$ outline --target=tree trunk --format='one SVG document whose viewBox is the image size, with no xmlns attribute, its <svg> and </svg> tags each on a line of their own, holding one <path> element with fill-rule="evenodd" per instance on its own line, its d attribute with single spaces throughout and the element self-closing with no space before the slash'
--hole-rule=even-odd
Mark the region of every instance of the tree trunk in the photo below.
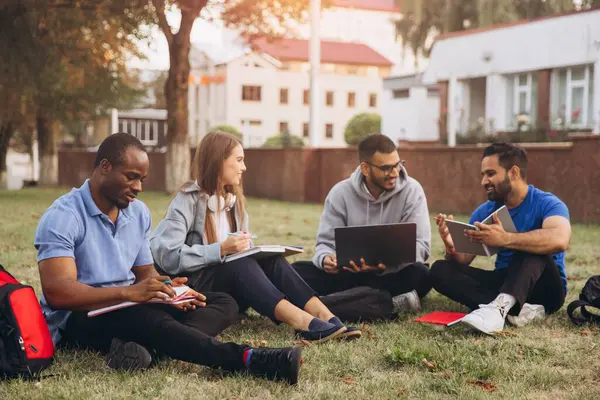
<svg viewBox="0 0 600 400">
<path fill-rule="evenodd" d="M 38 137 L 40 161 L 40 177 L 39 181 L 40 185 L 58 185 L 58 164 L 57 139 L 56 128 L 48 116 L 42 108 L 39 108 L 37 113 L 36 120 L 36 125 Z"/>
<path fill-rule="evenodd" d="M 0 189 L 6 189 L 8 184 L 7 165 L 7 154 L 10 140 L 14 132 L 12 124 L 9 123 L 5 124 L 0 124 Z"/>
<path fill-rule="evenodd" d="M 184 28 L 183 24 L 177 34 L 173 35 L 170 44 L 170 67 L 165 88 L 165 92 L 167 103 L 167 120 L 168 128 L 167 137 L 166 172 L 166 190 L 170 193 L 177 191 L 182 185 L 190 179 L 191 156 L 188 141 L 188 98 L 190 67 L 189 57 L 191 24 Z"/>
</svg>

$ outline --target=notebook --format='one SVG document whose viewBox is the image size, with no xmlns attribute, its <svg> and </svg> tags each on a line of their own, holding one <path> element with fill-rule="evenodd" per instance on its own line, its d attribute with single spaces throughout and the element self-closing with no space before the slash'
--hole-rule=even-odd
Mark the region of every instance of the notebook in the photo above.
<svg viewBox="0 0 600 400">
<path fill-rule="evenodd" d="M 443 312 L 437 311 L 420 317 L 413 320 L 416 322 L 420 322 L 432 324 L 437 325 L 451 326 L 456 323 L 461 321 L 462 318 L 468 314 L 463 313 L 453 312 Z"/>
<path fill-rule="evenodd" d="M 255 246 L 247 250 L 226 256 L 224 260 L 225 263 L 229 262 L 245 257 L 251 257 L 258 260 L 261 259 L 277 255 L 282 255 L 280 256 L 286 257 L 304 252 L 303 247 L 293 246 L 271 245 L 261 245 L 259 246 Z"/>
<path fill-rule="evenodd" d="M 479 230 L 475 225 L 457 221 L 446 220 L 447 225 L 453 240 L 456 251 L 462 253 L 489 257 L 498 253 L 499 248 L 487 246 L 481 243 L 472 242 L 469 238 L 464 235 L 464 229 Z M 493 223 L 493 214 L 497 213 L 499 218 L 502 223 L 504 229 L 508 232 L 513 233 L 518 233 L 506 205 L 501 207 L 482 221 L 483 224 L 492 225 Z"/>
<path fill-rule="evenodd" d="M 165 294 L 165 298 L 154 298 L 147 302 L 148 303 L 178 304 L 189 302 L 196 298 L 193 296 L 187 295 L 187 293 L 190 289 L 187 285 L 181 285 L 183 286 L 172 287 L 175 292 L 175 298 L 168 298 Z M 127 301 L 121 303 L 106 307 L 105 307 L 88 312 L 88 317 L 93 317 L 113 311 L 133 306 L 140 304 L 147 304 L 136 302 Z"/>
</svg>

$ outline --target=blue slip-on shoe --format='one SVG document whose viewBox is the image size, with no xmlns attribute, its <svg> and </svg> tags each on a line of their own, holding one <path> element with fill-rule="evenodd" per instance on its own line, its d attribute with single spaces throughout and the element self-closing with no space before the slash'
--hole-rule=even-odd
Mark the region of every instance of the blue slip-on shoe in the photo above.
<svg viewBox="0 0 600 400">
<path fill-rule="evenodd" d="M 325 322 L 317 318 L 313 318 L 310 323 L 307 331 L 296 330 L 296 336 L 300 339 L 305 340 L 311 343 L 322 343 L 341 336 L 347 329 L 345 326 L 337 326 L 327 322 Z"/>
<path fill-rule="evenodd" d="M 355 327 L 346 327 L 342 322 L 337 316 L 333 316 L 328 322 L 333 325 L 346 328 L 345 332 L 340 336 L 342 336 L 347 340 L 357 339 L 361 337 L 362 333 L 360 329 Z"/>
</svg>

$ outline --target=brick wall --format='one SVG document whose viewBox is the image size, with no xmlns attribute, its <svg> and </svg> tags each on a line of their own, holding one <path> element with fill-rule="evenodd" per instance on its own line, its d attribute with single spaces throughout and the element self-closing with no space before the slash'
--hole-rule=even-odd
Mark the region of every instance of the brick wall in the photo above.
<svg viewBox="0 0 600 400">
<path fill-rule="evenodd" d="M 247 171 L 244 175 L 244 186 L 247 196 L 275 199 L 293 202 L 306 202 L 321 203 L 333 185 L 349 176 L 358 165 L 356 149 L 246 149 Z M 529 153 L 529 182 L 542 189 L 556 194 L 568 205 L 573 220 L 580 222 L 600 222 L 600 136 L 576 137 L 572 143 L 562 143 L 523 145 Z M 430 210 L 451 213 L 469 213 L 486 198 L 480 185 L 480 164 L 483 146 L 462 146 L 455 148 L 440 146 L 414 146 L 400 149 L 400 157 L 405 160 L 408 173 L 423 185 L 428 201 Z M 95 153 L 66 150 L 59 153 L 59 183 L 64 186 L 78 186 L 91 174 Z M 165 173 L 164 169 L 165 153 L 150 153 L 151 170 L 145 185 L 145 190 L 164 190 Z"/>
</svg>

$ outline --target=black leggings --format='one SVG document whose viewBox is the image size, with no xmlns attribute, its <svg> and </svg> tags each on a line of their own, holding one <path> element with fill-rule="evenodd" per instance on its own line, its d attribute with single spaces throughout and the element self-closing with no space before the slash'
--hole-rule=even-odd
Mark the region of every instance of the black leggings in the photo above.
<svg viewBox="0 0 600 400">
<path fill-rule="evenodd" d="M 200 292 L 207 291 L 214 291 L 228 293 L 238 302 L 241 311 L 251 307 L 260 314 L 266 316 L 276 322 L 274 311 L 276 306 L 282 299 L 286 299 L 302 310 L 308 301 L 317 295 L 293 269 L 287 261 L 282 256 L 276 256 L 257 261 L 249 256 L 230 262 L 210 267 L 195 286 L 194 289 Z"/>
<path fill-rule="evenodd" d="M 181 311 L 169 305 L 153 304 L 140 305 L 111 312 L 88 319 L 86 312 L 74 312 L 70 315 L 59 346 L 86 348 L 104 353 L 108 352 L 112 339 L 116 337 L 125 341 L 132 341 L 175 359 L 212 367 L 220 367 L 229 371 L 243 370 L 243 354 L 248 346 L 231 343 L 222 343 L 212 338 L 237 320 L 238 307 L 231 297 L 222 293 L 204 293 L 207 298 L 206 307 L 186 312 Z"/>
</svg>

